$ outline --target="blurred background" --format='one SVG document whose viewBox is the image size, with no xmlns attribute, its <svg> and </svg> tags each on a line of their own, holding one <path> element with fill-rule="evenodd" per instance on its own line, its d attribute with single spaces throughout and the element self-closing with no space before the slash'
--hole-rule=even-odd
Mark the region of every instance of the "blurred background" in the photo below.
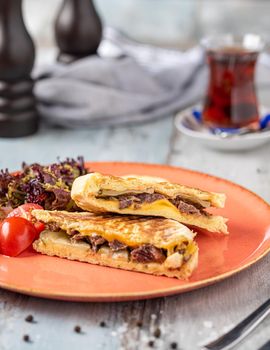
<svg viewBox="0 0 270 350">
<path fill-rule="evenodd" d="M 179 51 L 170 72 L 170 63 L 164 70 L 164 86 L 169 82 L 175 82 L 176 88 L 169 91 L 179 102 L 179 106 L 173 106 L 170 110 L 156 107 L 158 114 L 145 124 L 128 125 L 124 127 L 113 126 L 96 129 L 91 126 L 86 128 L 74 129 L 55 128 L 42 123 L 38 133 L 30 137 L 23 139 L 1 139 L 1 147 L 3 151 L 7 146 L 10 150 L 8 168 L 18 169 L 23 159 L 29 163 L 39 160 L 42 164 L 55 160 L 57 156 L 63 157 L 70 156 L 85 155 L 86 159 L 136 161 L 163 163 L 171 163 L 171 153 L 177 138 L 173 120 L 175 113 L 194 102 L 189 90 L 193 85 L 199 89 L 201 94 L 205 91 L 197 83 L 204 82 L 202 78 L 204 70 L 201 52 L 193 52 L 193 56 L 183 54 L 183 62 L 178 62 L 179 52 L 198 45 L 201 38 L 210 35 L 230 32 L 235 34 L 252 33 L 259 33 L 264 39 L 268 40 L 270 31 L 269 15 L 270 11 L 270 0 L 92 0 L 103 22 L 103 28 L 109 26 L 120 30 L 131 38 L 140 42 L 167 48 L 175 48 Z M 42 64 L 54 66 L 58 50 L 54 37 L 54 23 L 58 12 L 63 0 L 23 0 L 24 19 L 27 27 L 36 46 L 36 65 Z M 73 111 L 69 105 L 70 99 L 66 98 L 64 102 L 58 100 L 52 101 L 55 97 L 61 99 L 61 94 L 53 92 L 52 85 L 48 85 L 42 91 L 47 94 L 43 99 L 45 107 L 57 106 L 63 107 L 61 115 L 65 116 L 71 110 L 73 116 L 77 117 L 77 110 Z M 269 99 L 269 70 L 270 64 L 269 55 L 264 55 L 264 65 L 259 66 L 260 86 L 258 93 L 261 102 L 266 104 Z M 151 59 L 156 55 L 151 55 L 147 68 L 149 71 L 158 64 Z M 99 99 L 102 103 L 98 107 L 106 107 L 106 98 L 94 99 L 94 107 Z M 146 114 L 142 107 L 137 114 L 148 120 L 145 116 L 150 109 L 146 110 Z M 131 121 L 136 112 L 132 113 L 128 110 L 127 114 Z M 105 97 L 107 76 L 105 75 L 103 84 Z M 4 157 L 0 162 L 1 167 L 7 167 Z M 190 74 L 185 77 L 187 65 L 190 65 Z M 110 118 L 111 106 L 109 102 L 108 112 L 105 116 Z M 89 115 L 96 117 L 95 111 L 90 110 Z M 190 77 L 194 80 L 190 85 L 186 84 Z M 112 119 L 117 120 L 117 111 Z M 146 86 L 141 80 L 137 78 L 140 84 Z M 90 88 L 97 88 L 93 83 Z M 86 98 L 91 101 L 89 93 Z M 159 50 L 166 53 L 170 50 Z M 133 51 L 137 53 L 137 46 Z M 202 75 L 198 75 L 198 68 Z M 74 89 L 70 89 L 72 96 Z M 183 96 L 183 103 L 179 100 Z M 66 140 L 73 140 L 68 144 Z M 99 79 L 101 74 L 96 74 Z M 179 69 L 175 62 L 179 63 Z M 138 105 L 136 100 L 134 107 Z M 123 143 L 127 146 L 123 149 Z M 179 73 L 175 74 L 178 68 Z"/>
<path fill-rule="evenodd" d="M 150 0 L 95 0 L 94 2 L 104 24 L 120 29 L 133 38 L 143 42 L 151 43 L 161 46 L 185 49 L 196 44 L 201 37 L 210 34 L 229 32 L 237 33 L 256 32 L 267 38 L 270 32 L 270 23 L 268 14 L 270 13 L 270 0 L 264 0 Z M 37 62 L 47 61 L 48 55 L 53 55 L 55 52 L 53 34 L 53 22 L 62 0 L 24 0 L 24 15 L 27 26 L 36 44 L 40 50 L 37 54 Z"/>
</svg>

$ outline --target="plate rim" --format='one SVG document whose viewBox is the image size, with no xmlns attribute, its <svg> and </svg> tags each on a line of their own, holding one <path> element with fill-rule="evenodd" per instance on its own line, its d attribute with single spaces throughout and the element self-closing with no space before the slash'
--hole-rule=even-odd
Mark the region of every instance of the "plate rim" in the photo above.
<svg viewBox="0 0 270 350">
<path fill-rule="evenodd" d="M 263 133 L 241 135 L 241 137 L 231 138 L 221 138 L 216 135 L 208 133 L 201 133 L 185 127 L 182 123 L 182 121 L 185 115 L 185 113 L 190 113 L 191 110 L 196 107 L 198 108 L 198 104 L 195 104 L 183 110 L 176 113 L 174 120 L 174 124 L 177 130 L 187 136 L 200 140 L 206 140 L 210 142 L 216 142 L 225 144 L 229 141 L 232 141 L 240 143 L 246 141 L 266 141 L 270 136 L 270 130 Z M 270 109 L 268 106 L 268 108 L 262 105 L 261 108 L 268 110 Z"/>
<path fill-rule="evenodd" d="M 73 293 L 54 292 L 50 291 L 49 293 L 41 289 L 19 287 L 14 284 L 0 282 L 0 287 L 6 290 L 36 297 L 49 299 L 70 301 L 87 302 L 112 302 L 131 301 L 157 298 L 163 296 L 169 296 L 199 289 L 221 281 L 247 269 L 266 256 L 270 251 L 270 243 L 269 247 L 264 250 L 259 256 L 242 265 L 239 267 L 224 273 L 199 281 L 193 282 L 187 285 L 182 285 L 160 289 L 156 291 L 119 293 Z M 151 168 L 172 168 L 176 170 L 182 170 L 187 173 L 198 174 L 201 176 L 213 178 L 218 181 L 222 181 L 247 193 L 254 196 L 266 206 L 270 213 L 270 204 L 254 192 L 232 181 L 217 176 L 183 167 L 180 167 L 172 165 L 151 163 L 137 162 L 109 161 L 86 161 L 85 164 L 87 168 L 95 167 L 95 165 L 107 165 L 116 166 L 127 165 L 134 166 L 139 165 Z"/>
</svg>

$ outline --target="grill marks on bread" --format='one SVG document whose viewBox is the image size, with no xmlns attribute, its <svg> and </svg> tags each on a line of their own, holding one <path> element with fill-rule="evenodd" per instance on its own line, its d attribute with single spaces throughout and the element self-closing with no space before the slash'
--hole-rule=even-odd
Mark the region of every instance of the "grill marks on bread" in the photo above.
<svg viewBox="0 0 270 350">
<path fill-rule="evenodd" d="M 124 260 L 144 264 L 153 263 L 163 264 L 168 257 L 173 254 L 181 255 L 180 261 L 185 261 L 189 255 L 189 251 L 192 246 L 193 239 L 195 234 L 186 227 L 175 221 L 169 219 L 138 216 L 114 215 L 116 214 L 97 215 L 90 213 L 72 213 L 57 211 L 34 210 L 33 215 L 40 221 L 45 222 L 48 230 L 57 232 L 60 231 L 67 233 L 71 243 L 84 242 L 88 244 L 92 252 L 102 254 L 107 250 L 112 257 L 117 256 Z"/>
</svg>

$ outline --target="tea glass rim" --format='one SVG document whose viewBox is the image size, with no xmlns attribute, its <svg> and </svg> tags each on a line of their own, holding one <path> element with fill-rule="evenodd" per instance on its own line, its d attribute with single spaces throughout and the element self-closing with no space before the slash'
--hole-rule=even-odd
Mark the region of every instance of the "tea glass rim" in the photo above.
<svg viewBox="0 0 270 350">
<path fill-rule="evenodd" d="M 247 33 L 239 35 L 234 34 L 230 33 L 226 33 L 222 34 L 218 34 L 214 35 L 206 36 L 201 39 L 200 43 L 203 48 L 207 50 L 217 50 L 225 47 L 236 46 L 240 47 L 249 51 L 256 52 L 261 52 L 265 47 L 265 42 L 262 37 L 258 34 L 252 33 Z"/>
</svg>

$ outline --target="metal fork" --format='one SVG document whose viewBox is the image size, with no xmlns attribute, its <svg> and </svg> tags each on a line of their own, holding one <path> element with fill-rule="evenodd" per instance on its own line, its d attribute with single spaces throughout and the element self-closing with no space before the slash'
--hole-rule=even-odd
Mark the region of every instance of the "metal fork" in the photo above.
<svg viewBox="0 0 270 350">
<path fill-rule="evenodd" d="M 269 350 L 270 348 L 270 340 L 268 341 L 262 346 L 257 350 Z"/>
<path fill-rule="evenodd" d="M 230 349 L 237 344 L 244 338 L 262 322 L 270 313 L 270 299 L 269 299 L 248 316 L 231 330 L 214 341 L 213 341 L 208 344 L 203 346 L 203 349 L 212 350 L 224 350 Z"/>
</svg>

